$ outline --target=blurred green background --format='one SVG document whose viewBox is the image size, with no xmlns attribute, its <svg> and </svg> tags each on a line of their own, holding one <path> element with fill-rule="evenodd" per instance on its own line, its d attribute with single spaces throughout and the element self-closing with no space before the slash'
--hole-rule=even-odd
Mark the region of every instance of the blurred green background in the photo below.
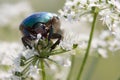
<svg viewBox="0 0 120 80">
<path fill-rule="evenodd" d="M 20 42 L 21 33 L 19 31 L 19 25 L 22 20 L 28 15 L 29 15 L 33 12 L 40 11 L 46 11 L 58 13 L 57 11 L 62 8 L 65 2 L 65 0 L 0 0 L 0 32 L 0 42 L 12 42 L 16 41 Z M 120 54 L 118 54 L 120 52 L 116 52 L 117 54 L 111 55 L 106 59 L 102 59 L 104 58 L 90 56 L 87 63 L 83 76 L 83 80 L 120 80 Z M 71 80 L 75 80 L 76 73 L 78 72 L 78 67 L 80 66 L 82 59 L 82 57 L 78 55 L 76 57 L 75 64 L 71 78 Z M 15 8 L 18 5 L 20 5 L 21 2 L 21 7 L 24 7 L 23 9 L 25 9 L 25 11 L 24 10 L 22 11 L 21 9 L 21 14 L 18 9 Z M 17 14 L 13 15 L 11 10 L 13 9 L 14 11 L 14 8 L 16 9 L 15 12 Z M 24 6 L 27 5 L 28 11 Z M 90 76 L 88 77 L 86 79 L 86 76 Z M 111 52 L 110 54 L 112 54 Z M 25 4 L 24 3 L 25 1 Z M 18 14 L 17 12 L 18 11 Z"/>
</svg>

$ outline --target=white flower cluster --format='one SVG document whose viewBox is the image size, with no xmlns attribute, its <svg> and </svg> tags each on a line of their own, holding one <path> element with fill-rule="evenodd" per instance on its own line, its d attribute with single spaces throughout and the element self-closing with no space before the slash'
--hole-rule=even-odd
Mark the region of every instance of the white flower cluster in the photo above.
<svg viewBox="0 0 120 80">
<path fill-rule="evenodd" d="M 20 47 L 20 44 L 16 42 L 10 42 L 12 43 L 6 42 L 0 42 L 0 79 L 3 80 L 10 80 L 11 76 L 12 76 L 12 72 L 11 69 L 13 68 L 14 62 L 13 62 L 16 57 L 18 57 L 19 54 L 22 49 L 22 47 Z M 16 80 L 18 80 L 17 78 Z"/>
<path fill-rule="evenodd" d="M 61 15 L 63 17 L 70 21 L 72 20 L 76 21 L 85 20 L 92 21 L 93 19 L 93 18 L 91 14 L 94 8 L 96 7 L 98 8 L 98 12 L 100 17 L 100 20 L 102 20 L 104 24 L 108 27 L 110 31 L 112 31 L 113 34 L 119 39 L 120 39 L 120 25 L 119 27 L 120 23 L 120 1 L 118 0 L 66 0 L 66 1 L 65 5 L 63 9 L 59 10 L 59 12 Z"/>
<path fill-rule="evenodd" d="M 0 56 L 1 54 L 0 59 L 0 64 L 5 65 L 13 65 L 13 61 L 18 55 L 22 49 L 22 45 L 20 48 L 20 44 L 16 42 L 9 43 L 7 42 L 0 42 Z"/>
<path fill-rule="evenodd" d="M 49 61 L 62 65 L 61 67 L 64 66 L 70 66 L 70 62 L 69 59 L 64 58 L 63 60 L 63 57 L 65 56 L 60 56 L 62 57 L 58 56 L 56 59 L 54 56 L 55 61 L 49 58 L 52 57 L 48 54 L 51 53 L 61 53 L 66 50 L 64 50 L 60 48 L 61 49 L 56 49 L 50 52 L 49 49 L 50 49 L 48 45 L 48 47 L 43 49 L 44 48 L 39 47 L 38 49 L 38 45 L 43 46 L 46 44 L 43 42 L 48 42 L 45 40 L 41 40 L 41 39 L 37 41 L 36 46 L 35 45 L 33 49 L 28 49 L 21 52 L 16 59 L 14 59 L 13 74 L 14 74 L 12 78 L 13 79 L 15 80 L 18 79 L 28 78 L 26 79 L 33 78 L 35 80 L 39 80 L 41 79 L 41 75 L 40 77 L 42 71 L 42 67 L 41 69 L 42 63 L 40 66 L 41 61 L 45 62 L 43 63 L 49 66 L 50 67 L 51 67 L 51 63 L 49 63 Z M 54 73 L 58 73 L 58 72 L 57 68 L 56 68 L 53 73 L 55 75 Z M 41 37 L 40 33 L 38 36 L 38 40 L 40 36 Z M 45 71 L 51 70 L 49 69 Z M 56 66 L 55 64 L 54 66 Z M 33 73 L 34 71 L 34 75 Z M 45 56 L 46 55 L 48 56 Z"/>
<path fill-rule="evenodd" d="M 21 80 L 21 78 L 14 75 L 14 72 L 17 71 L 22 71 L 23 69 L 20 65 L 20 60 L 21 56 L 23 56 L 27 59 L 35 55 L 36 54 L 38 54 L 33 50 L 28 50 L 30 49 L 24 50 L 23 51 L 23 47 L 20 43 L 16 42 L 8 43 L 10 42 L 0 42 L 1 46 L 0 44 L 0 79 L 3 80 Z M 30 76 L 28 76 L 36 80 L 39 80 L 40 76 L 38 74 L 39 69 L 35 66 L 32 66 L 31 64 L 30 69 Z M 33 73 L 34 71 L 34 75 Z"/>
<path fill-rule="evenodd" d="M 100 36 L 99 36 L 93 40 L 92 44 L 92 48 L 93 48 L 95 52 L 100 53 L 98 54 L 104 58 L 107 58 L 108 57 L 108 53 L 111 53 L 109 52 L 114 53 L 120 50 L 120 47 L 119 40 L 118 40 L 113 36 L 112 35 L 110 32 L 111 31 L 105 30 L 101 32 Z"/>
<path fill-rule="evenodd" d="M 108 30 L 103 30 L 105 31 L 100 31 L 102 32 L 98 35 L 100 36 L 95 37 L 92 42 L 91 48 L 91 52 L 92 54 L 90 55 L 94 56 L 94 53 L 99 53 L 97 54 L 104 58 L 107 58 L 108 57 L 108 53 L 117 53 L 115 52 L 120 51 L 120 43 L 119 45 L 120 41 L 119 40 L 114 37 L 116 36 L 112 36 L 114 35 Z M 68 33 L 67 31 L 64 35 L 64 39 L 61 41 L 60 46 L 64 48 L 64 49 L 71 50 L 72 50 L 73 46 L 72 48 L 73 44 L 78 44 L 78 49 L 81 50 L 85 50 L 87 46 L 87 41 L 89 36 L 84 34 L 85 33 L 77 34 L 70 32 Z M 70 53 L 73 55 L 76 53 L 74 52 Z"/>
<path fill-rule="evenodd" d="M 19 76 L 23 70 L 24 71 L 25 71 L 25 67 L 26 67 L 26 69 L 26 70 L 29 69 L 29 74 L 28 78 L 32 78 L 36 80 L 39 80 L 40 78 L 39 74 L 38 71 L 39 73 L 39 68 L 36 66 L 34 66 L 32 65 L 32 61 L 30 61 L 31 63 L 29 63 L 25 66 L 23 66 L 21 64 L 22 60 L 23 62 L 25 57 L 25 60 L 28 60 L 28 59 L 32 60 L 32 59 L 33 56 L 39 54 L 34 50 L 28 49 L 26 50 L 22 50 L 22 52 L 18 55 L 19 56 L 15 58 L 17 59 L 14 59 L 13 63 L 14 61 L 14 66 L 11 67 L 13 67 L 12 72 L 13 70 L 13 74 L 12 78 L 13 80 L 20 79 L 21 79 L 21 77 L 16 75 L 16 73 L 17 71 Z M 26 77 L 28 74 L 28 72 L 26 71 L 24 75 L 23 77 Z M 26 66 L 28 65 L 29 65 L 27 68 Z M 24 65 L 24 63 L 22 64 Z M 34 71 L 34 75 L 33 73 Z M 28 62 L 29 61 L 27 61 L 27 62 Z M 20 72 L 20 73 L 19 74 L 19 72 Z M 30 58 L 31 58 L 31 59 L 30 59 Z"/>
<path fill-rule="evenodd" d="M 73 32 L 65 32 L 64 34 L 64 38 L 63 39 L 60 43 L 60 45 L 63 49 L 68 50 L 72 50 L 73 49 L 73 45 L 76 44 L 78 45 L 78 49 L 79 48 L 85 49 L 86 48 L 86 39 L 87 41 L 88 37 L 84 35 L 78 35 L 77 33 Z M 85 40 L 85 41 L 82 41 L 82 39 Z"/>
</svg>

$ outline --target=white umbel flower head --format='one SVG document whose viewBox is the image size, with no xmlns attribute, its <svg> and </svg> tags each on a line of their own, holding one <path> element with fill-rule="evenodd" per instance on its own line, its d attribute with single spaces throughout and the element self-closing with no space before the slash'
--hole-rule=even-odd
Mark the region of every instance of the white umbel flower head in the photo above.
<svg viewBox="0 0 120 80">
<path fill-rule="evenodd" d="M 93 9 L 93 8 L 97 7 L 98 9 L 98 14 L 100 17 L 99 21 L 100 19 L 103 23 L 103 25 L 106 25 L 111 32 L 120 40 L 120 33 L 119 29 L 120 31 L 120 25 L 119 27 L 120 23 L 120 1 L 118 0 L 66 0 L 66 2 L 63 8 L 64 9 L 59 10 L 59 13 L 62 15 L 60 16 L 70 21 L 74 21 L 72 20 L 77 21 L 86 20 L 90 22 L 92 22 L 93 18 L 92 20 L 93 16 L 91 15 L 93 12 L 92 13 Z"/>
</svg>

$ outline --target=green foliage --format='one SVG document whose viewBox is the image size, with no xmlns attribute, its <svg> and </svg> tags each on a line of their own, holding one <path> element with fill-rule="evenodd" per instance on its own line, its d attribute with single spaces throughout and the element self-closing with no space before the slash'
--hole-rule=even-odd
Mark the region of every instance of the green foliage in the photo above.
<svg viewBox="0 0 120 80">
<path fill-rule="evenodd" d="M 20 72 L 16 71 L 15 74 L 17 76 L 21 77 L 23 74 Z"/>
<path fill-rule="evenodd" d="M 73 49 L 74 49 L 78 47 L 78 44 L 73 44 Z"/>
</svg>

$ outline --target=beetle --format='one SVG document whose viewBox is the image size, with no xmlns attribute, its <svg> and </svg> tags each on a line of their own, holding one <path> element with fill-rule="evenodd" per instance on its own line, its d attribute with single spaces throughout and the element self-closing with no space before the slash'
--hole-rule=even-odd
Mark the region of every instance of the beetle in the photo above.
<svg viewBox="0 0 120 80">
<path fill-rule="evenodd" d="M 19 29 L 23 35 L 21 39 L 23 44 L 27 49 L 27 47 L 31 49 L 32 49 L 33 46 L 32 41 L 35 41 L 37 38 L 37 34 L 41 34 L 41 39 L 46 38 L 48 39 L 48 44 L 49 46 L 49 41 L 52 39 L 57 39 L 57 41 L 51 46 L 51 50 L 52 50 L 59 44 L 61 39 L 62 39 L 62 30 L 60 28 L 60 23 L 61 25 L 59 17 L 55 14 L 54 13 L 46 12 L 36 12 L 38 13 L 34 13 L 26 18 L 22 21 L 19 27 Z"/>
</svg>

